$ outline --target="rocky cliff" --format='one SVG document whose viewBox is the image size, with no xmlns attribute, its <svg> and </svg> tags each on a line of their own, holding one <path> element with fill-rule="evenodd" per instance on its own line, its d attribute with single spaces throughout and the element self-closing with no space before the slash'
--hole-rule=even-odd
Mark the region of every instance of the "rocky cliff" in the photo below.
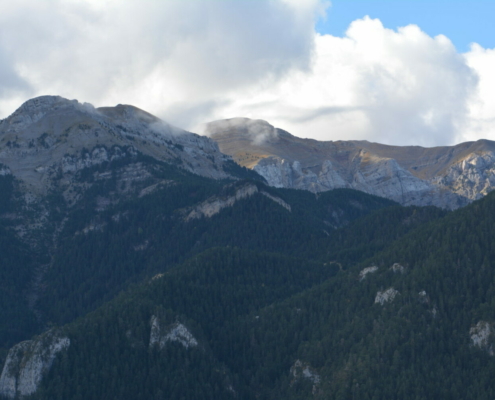
<svg viewBox="0 0 495 400">
<path fill-rule="evenodd" d="M 223 169 L 224 164 L 231 159 L 220 152 L 216 143 L 208 138 L 176 128 L 146 112 L 130 105 L 119 105 L 112 107 L 95 108 L 90 104 L 71 101 L 58 96 L 43 96 L 29 100 L 10 116 L 0 122 L 0 159 L 3 173 L 11 173 L 26 185 L 26 189 L 35 195 L 47 193 L 55 183 L 65 185 L 70 183 L 75 173 L 84 168 L 125 157 L 130 157 L 138 153 L 163 161 L 176 164 L 185 169 L 200 175 L 217 179 L 230 176 Z"/>
<path fill-rule="evenodd" d="M 394 200 L 404 205 L 434 205 L 444 208 L 455 209 L 483 196 L 495 187 L 495 142 L 484 140 L 451 146 L 428 148 L 416 146 L 390 146 L 364 141 L 332 141 L 324 142 L 296 137 L 285 131 L 275 128 L 265 121 L 237 118 L 212 122 L 207 125 L 207 132 L 218 144 L 221 151 L 233 157 L 239 164 L 253 169 L 265 178 L 271 186 L 301 189 L 319 192 L 337 188 L 351 188 Z"/>
<path fill-rule="evenodd" d="M 37 338 L 32 340 L 22 342 L 14 346 L 9 352 L 0 377 L 0 395 L 13 400 L 17 396 L 27 396 L 33 394 L 37 389 L 43 377 L 49 370 L 57 354 L 63 350 L 68 348 L 70 344 L 70 340 L 66 337 L 59 335 L 52 331 L 48 331 L 41 335 Z"/>
</svg>

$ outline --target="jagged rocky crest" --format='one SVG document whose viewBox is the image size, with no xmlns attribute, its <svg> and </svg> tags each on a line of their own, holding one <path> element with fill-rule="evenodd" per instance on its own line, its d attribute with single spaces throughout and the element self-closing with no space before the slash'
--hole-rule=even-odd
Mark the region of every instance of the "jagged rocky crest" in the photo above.
<svg viewBox="0 0 495 400">
<path fill-rule="evenodd" d="M 264 177 L 271 186 L 278 187 L 302 189 L 318 192 L 339 188 L 351 188 L 391 199 L 405 205 L 433 205 L 449 209 L 461 207 L 485 195 L 495 187 L 495 143 L 487 140 L 463 143 L 455 146 L 428 148 L 416 146 L 390 146 L 364 141 L 332 141 L 324 142 L 296 137 L 263 121 L 244 118 L 236 118 L 208 123 L 206 133 L 218 143 L 221 151 L 231 156 L 240 164 L 254 170 Z"/>
<path fill-rule="evenodd" d="M 115 159 L 134 155 L 138 152 L 159 160 L 177 164 L 182 168 L 200 175 L 216 179 L 229 177 L 229 173 L 224 171 L 223 165 L 231 159 L 220 152 L 216 143 L 208 138 L 176 128 L 146 112 L 130 105 L 119 105 L 112 107 L 95 108 L 90 104 L 71 101 L 58 96 L 43 96 L 29 100 L 10 116 L 0 122 L 0 160 L 11 173 L 25 184 L 27 189 L 34 193 L 45 193 L 49 190 L 54 179 L 66 184 L 70 182 L 74 173 L 81 169 Z"/>
</svg>

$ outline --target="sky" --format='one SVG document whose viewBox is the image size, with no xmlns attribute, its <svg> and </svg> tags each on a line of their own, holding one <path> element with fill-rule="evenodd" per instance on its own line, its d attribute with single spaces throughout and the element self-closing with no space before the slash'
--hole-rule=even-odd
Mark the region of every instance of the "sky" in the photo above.
<svg viewBox="0 0 495 400">
<path fill-rule="evenodd" d="M 207 121 L 237 117 L 263 119 L 297 136 L 325 140 L 363 140 L 398 145 L 440 146 L 481 139 L 495 139 L 495 25 L 490 20 L 495 14 L 495 1 L 419 0 L 139 0 L 0 0 L 0 118 L 6 118 L 25 101 L 36 96 L 51 94 L 90 103 L 97 107 L 131 103 L 179 127 L 201 133 Z"/>
</svg>

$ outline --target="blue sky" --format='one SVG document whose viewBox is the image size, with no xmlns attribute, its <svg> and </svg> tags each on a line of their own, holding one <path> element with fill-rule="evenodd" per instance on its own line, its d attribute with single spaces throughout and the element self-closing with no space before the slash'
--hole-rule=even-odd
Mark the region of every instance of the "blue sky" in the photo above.
<svg viewBox="0 0 495 400">
<path fill-rule="evenodd" d="M 476 42 L 485 48 L 495 48 L 495 0 L 474 1 L 442 0 L 417 0 L 413 1 L 405 0 L 332 0 L 332 5 L 328 10 L 326 20 L 322 20 L 317 24 L 316 29 L 319 33 L 337 36 L 343 36 L 350 23 L 367 15 L 371 17 L 380 19 L 386 28 L 393 29 L 411 24 L 417 25 L 425 32 L 431 36 L 442 34 L 448 37 L 454 44 L 459 52 L 464 52 L 468 51 L 472 42 Z"/>
</svg>

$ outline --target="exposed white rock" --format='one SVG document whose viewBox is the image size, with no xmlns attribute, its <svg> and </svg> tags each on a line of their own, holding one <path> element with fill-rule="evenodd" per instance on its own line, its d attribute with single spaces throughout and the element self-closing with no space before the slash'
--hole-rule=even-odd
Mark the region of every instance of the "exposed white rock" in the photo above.
<svg viewBox="0 0 495 400">
<path fill-rule="evenodd" d="M 72 109 L 80 108 L 81 109 L 87 108 L 88 110 L 94 108 L 87 103 L 83 105 L 74 100 L 70 101 L 59 96 L 50 96 L 46 95 L 31 99 L 22 104 L 8 119 L 2 121 L 0 128 L 4 129 L 9 132 L 17 132 L 21 131 L 30 125 L 35 123 L 42 119 L 46 114 L 53 110 Z"/>
<path fill-rule="evenodd" d="M 372 157 L 366 152 L 361 152 L 356 162 L 352 164 L 352 168 L 345 171 L 339 171 L 333 167 L 333 163 L 329 160 L 324 160 L 322 164 L 313 168 L 303 168 L 298 160 L 292 162 L 275 156 L 263 158 L 252 169 L 265 178 L 268 184 L 275 187 L 281 187 L 301 189 L 318 192 L 339 188 L 351 188 L 391 199 L 405 205 L 415 204 L 424 205 L 435 205 L 450 208 L 449 204 L 457 200 L 456 196 L 433 184 L 417 177 L 399 165 L 395 159 Z M 342 177 L 344 172 L 347 178 Z M 314 173 L 315 169 L 320 171 Z"/>
<path fill-rule="evenodd" d="M 290 374 L 293 378 L 291 385 L 295 383 L 300 379 L 305 379 L 311 381 L 313 384 L 312 393 L 314 394 L 318 391 L 318 387 L 321 381 L 320 375 L 316 372 L 314 368 L 311 367 L 309 363 L 300 361 L 298 358 L 290 369 Z"/>
<path fill-rule="evenodd" d="M 42 96 L 26 102 L 10 116 L 0 122 L 0 163 L 17 178 L 37 196 L 45 194 L 62 180 L 64 185 L 69 185 L 74 173 L 82 169 L 124 157 L 133 157 L 140 153 L 153 158 L 175 164 L 194 173 L 217 179 L 228 178 L 229 174 L 224 169 L 227 163 L 232 162 L 230 157 L 221 153 L 216 143 L 208 138 L 176 128 L 143 111 L 131 106 L 121 105 L 96 109 L 88 104 L 82 104 L 56 96 Z"/>
<path fill-rule="evenodd" d="M 52 331 L 48 331 L 35 339 L 22 342 L 11 348 L 7 356 L 2 373 L 0 377 L 0 395 L 12 399 L 18 396 L 26 396 L 34 393 L 37 389 L 43 377 L 49 370 L 57 354 L 61 351 L 68 348 L 70 344 L 69 338 L 59 336 Z"/>
<path fill-rule="evenodd" d="M 262 176 L 263 176 L 269 185 L 275 187 L 280 188 L 284 187 L 289 188 L 295 187 L 293 183 L 294 167 L 286 160 L 275 157 L 270 157 L 262 160 L 252 169 Z"/>
<path fill-rule="evenodd" d="M 138 196 L 140 198 L 141 198 L 148 195 L 153 193 L 158 190 L 162 188 L 173 184 L 175 182 L 172 180 L 163 180 L 155 184 L 149 186 L 141 190 Z"/>
<path fill-rule="evenodd" d="M 215 196 L 211 197 L 195 207 L 192 211 L 190 211 L 185 219 L 187 221 L 194 219 L 197 219 L 205 217 L 211 217 L 219 213 L 223 209 L 227 207 L 231 207 L 239 200 L 249 197 L 258 192 L 256 185 L 248 184 L 237 189 L 234 195 L 227 197 L 223 197 L 223 198 Z"/>
<path fill-rule="evenodd" d="M 61 161 L 61 169 L 63 173 L 74 172 L 79 171 L 79 170 L 101 164 L 104 162 L 109 161 L 109 155 L 107 149 L 103 147 L 95 147 L 91 152 L 87 152 L 83 155 L 68 155 L 63 157 Z M 112 157 L 112 159 L 116 159 L 121 158 L 125 156 L 125 151 L 123 151 L 119 148 Z M 131 154 L 135 154 L 135 148 L 130 151 Z"/>
<path fill-rule="evenodd" d="M 275 196 L 269 194 L 263 191 L 259 191 L 258 187 L 253 184 L 247 184 L 238 188 L 233 195 L 224 197 L 214 196 L 206 200 L 198 205 L 187 211 L 186 221 L 207 217 L 211 217 L 219 213 L 222 209 L 233 206 L 238 201 L 245 198 L 250 197 L 256 193 L 260 193 L 266 197 L 280 205 L 289 211 L 291 211 L 291 207 L 283 200 Z"/>
<path fill-rule="evenodd" d="M 398 263 L 394 263 L 391 268 L 391 270 L 395 273 L 399 273 L 403 274 L 405 271 L 405 267 Z"/>
<path fill-rule="evenodd" d="M 491 152 L 484 152 L 480 153 L 473 153 L 461 161 L 451 166 L 447 171 L 444 177 L 438 181 L 438 183 L 463 196 L 473 200 L 479 199 L 495 188 L 495 153 Z"/>
<path fill-rule="evenodd" d="M 368 274 L 374 273 L 379 270 L 377 266 L 369 266 L 371 267 L 367 267 L 360 271 L 359 276 L 359 281 L 361 281 L 365 279 Z"/>
<path fill-rule="evenodd" d="M 384 304 L 388 302 L 392 302 L 394 299 L 399 293 L 398 291 L 393 288 L 389 288 L 386 290 L 377 292 L 374 303 L 378 303 L 383 306 Z"/>
<path fill-rule="evenodd" d="M 260 191 L 261 194 L 266 197 L 280 205 L 286 209 L 290 212 L 291 212 L 291 206 L 283 200 L 280 198 L 272 195 L 264 191 Z"/>
<path fill-rule="evenodd" d="M 455 146 L 428 148 L 417 146 L 390 146 L 364 141 L 320 141 L 298 138 L 263 121 L 255 123 L 248 119 L 238 119 L 232 124 L 231 120 L 208 123 L 208 130 L 223 152 L 230 155 L 242 165 L 253 169 L 265 178 L 271 186 L 302 189 L 316 192 L 339 188 L 352 188 L 394 200 L 404 205 L 434 205 L 444 208 L 455 209 L 483 196 L 495 187 L 495 142 L 484 140 L 462 143 Z M 269 140 L 254 140 L 259 126 L 264 126 L 264 130 L 270 132 Z"/>
<path fill-rule="evenodd" d="M 156 275 L 152 277 L 151 281 L 153 281 L 161 278 L 165 275 L 163 273 L 160 273 L 156 274 Z"/>
<path fill-rule="evenodd" d="M 427 291 L 423 290 L 418 293 L 420 303 L 429 303 L 429 297 L 426 292 Z"/>
<path fill-rule="evenodd" d="M 481 349 L 486 351 L 491 356 L 495 355 L 494 348 L 494 336 L 495 332 L 493 324 L 486 321 L 479 321 L 475 326 L 471 327 L 469 333 L 471 341 L 473 346 L 479 347 Z"/>
<path fill-rule="evenodd" d="M 0 165 L 0 176 L 12 175 L 11 169 L 6 166 Z"/>
<path fill-rule="evenodd" d="M 162 328 L 159 318 L 152 315 L 151 320 L 150 347 L 157 345 L 161 349 L 165 346 L 167 342 L 178 342 L 186 348 L 198 346 L 198 342 L 189 330 L 182 324 L 177 322 L 164 328 Z"/>
</svg>

